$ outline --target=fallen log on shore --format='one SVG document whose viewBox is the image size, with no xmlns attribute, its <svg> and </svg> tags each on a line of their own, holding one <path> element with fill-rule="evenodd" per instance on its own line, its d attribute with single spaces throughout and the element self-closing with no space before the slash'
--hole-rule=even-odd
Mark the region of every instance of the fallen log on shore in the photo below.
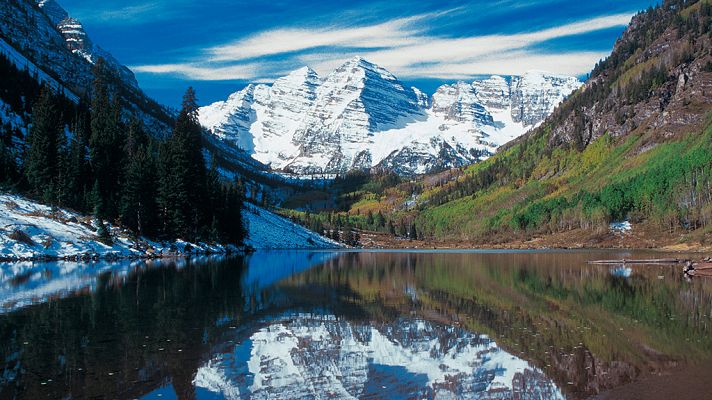
<svg viewBox="0 0 712 400">
<path fill-rule="evenodd" d="M 600 260 L 588 261 L 589 264 L 613 264 L 617 265 L 622 264 L 676 264 L 685 263 L 691 260 L 683 259 L 674 259 L 630 259 L 612 260 Z"/>
<path fill-rule="evenodd" d="M 712 268 L 705 268 L 701 269 L 695 269 L 688 271 L 685 272 L 685 275 L 695 277 L 712 277 Z"/>
</svg>

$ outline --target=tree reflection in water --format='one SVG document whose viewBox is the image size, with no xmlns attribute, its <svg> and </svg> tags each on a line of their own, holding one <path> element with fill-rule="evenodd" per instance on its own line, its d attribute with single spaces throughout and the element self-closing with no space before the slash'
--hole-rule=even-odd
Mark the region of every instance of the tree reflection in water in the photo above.
<svg viewBox="0 0 712 400">
<path fill-rule="evenodd" d="M 708 360 L 712 351 L 710 329 L 712 282 L 698 279 L 686 283 L 678 270 L 668 266 L 634 266 L 624 273 L 607 267 L 586 265 L 585 260 L 607 257 L 620 259 L 622 254 L 594 252 L 467 253 L 463 252 L 276 252 L 226 259 L 207 259 L 155 265 L 120 263 L 109 266 L 77 267 L 70 272 L 58 265 L 3 266 L 1 293 L 5 311 L 0 317 L 0 356 L 5 363 L 0 380 L 0 398 L 135 398 L 162 394 L 164 398 L 266 397 L 280 393 L 288 397 L 300 394 L 333 392 L 332 396 L 433 397 L 436 392 L 450 391 L 462 397 L 476 392 L 488 398 L 582 398 L 628 382 L 645 373 Z M 294 374 L 310 378 L 311 385 L 291 386 Z"/>
</svg>

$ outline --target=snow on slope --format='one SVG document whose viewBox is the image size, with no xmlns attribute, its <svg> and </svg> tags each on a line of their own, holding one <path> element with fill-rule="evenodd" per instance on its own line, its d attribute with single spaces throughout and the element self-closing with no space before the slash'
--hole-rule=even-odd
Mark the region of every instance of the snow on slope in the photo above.
<svg viewBox="0 0 712 400">
<path fill-rule="evenodd" d="M 0 53 L 4 55 L 21 70 L 27 70 L 32 75 L 41 83 L 49 86 L 56 90 L 57 92 L 62 94 L 74 103 L 79 103 L 79 96 L 78 96 L 70 91 L 55 79 L 46 73 L 27 58 L 12 47 L 4 40 L 0 38 Z"/>
<path fill-rule="evenodd" d="M 486 158 L 502 145 L 541 123 L 562 100 L 582 84 L 575 78 L 533 71 L 519 77 L 492 77 L 470 83 L 462 82 L 441 86 L 430 99 L 416 88 L 407 88 L 394 76 L 386 70 L 357 56 L 346 62 L 323 79 L 307 67 L 295 71 L 271 85 L 250 85 L 226 99 L 199 109 L 200 121 L 213 135 L 238 146 L 257 160 L 275 169 L 305 174 L 340 173 L 351 169 L 388 168 L 406 175 L 465 165 Z"/>
<path fill-rule="evenodd" d="M 305 228 L 269 211 L 253 205 L 246 204 L 246 208 L 243 215 L 245 219 L 249 233 L 246 244 L 256 249 L 307 249 L 330 248 L 338 248 L 342 246 L 336 242 L 321 236 Z"/>
<path fill-rule="evenodd" d="M 136 257 L 150 254 L 166 254 L 172 252 L 183 252 L 189 244 L 193 253 L 224 253 L 228 248 L 218 245 L 198 244 L 181 241 L 171 242 L 160 242 L 132 238 L 129 232 L 107 224 L 112 234 L 113 244 L 109 245 L 100 242 L 93 223 L 92 218 L 73 212 L 40 204 L 20 196 L 0 193 L 0 258 L 13 260 L 46 258 L 55 259 L 80 257 L 86 255 L 94 257 Z"/>
<path fill-rule="evenodd" d="M 200 243 L 189 243 L 179 240 L 175 242 L 158 242 L 145 239 L 134 239 L 130 233 L 117 227 L 108 226 L 112 233 L 113 244 L 107 245 L 99 241 L 91 218 L 69 211 L 39 204 L 20 196 L 0 193 L 0 259 L 13 260 L 47 258 L 55 259 L 81 257 L 86 255 L 101 257 L 137 257 L 152 254 L 165 254 L 185 251 L 186 246 L 190 245 L 192 253 L 224 253 L 229 249 L 223 246 Z M 245 211 L 250 237 L 247 242 L 256 249 L 279 248 L 337 248 L 337 244 L 270 212 L 249 205 L 249 210 Z M 231 246 L 230 250 L 239 250 Z"/>
</svg>

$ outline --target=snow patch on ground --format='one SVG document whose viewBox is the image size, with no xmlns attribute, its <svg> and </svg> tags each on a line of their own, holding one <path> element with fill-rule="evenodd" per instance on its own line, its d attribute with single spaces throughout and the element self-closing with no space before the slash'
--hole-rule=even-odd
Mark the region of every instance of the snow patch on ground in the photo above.
<svg viewBox="0 0 712 400">
<path fill-rule="evenodd" d="M 252 205 L 247 205 L 244 214 L 249 234 L 246 244 L 256 249 L 303 249 L 336 248 L 342 247 L 339 243 L 321 236 L 316 233 L 262 208 Z"/>
<path fill-rule="evenodd" d="M 620 222 L 613 222 L 609 224 L 609 228 L 611 231 L 623 233 L 630 232 L 632 229 L 632 224 L 628 221 L 624 221 Z"/>
<path fill-rule="evenodd" d="M 135 257 L 181 253 L 203 254 L 208 253 L 225 253 L 229 251 L 239 251 L 236 247 L 202 243 L 190 243 L 180 240 L 173 242 L 161 242 L 133 237 L 129 231 L 107 224 L 112 235 L 113 243 L 109 245 L 100 241 L 92 218 L 70 211 L 40 204 L 18 195 L 0 193 L 0 259 L 9 259 L 14 260 L 48 258 L 53 259 L 62 259 L 78 257 L 101 257 L 105 258 L 120 257 Z M 270 249 L 337 248 L 338 244 L 270 212 L 248 204 L 244 214 L 248 225 L 249 237 L 246 243 L 257 249 Z"/>
</svg>

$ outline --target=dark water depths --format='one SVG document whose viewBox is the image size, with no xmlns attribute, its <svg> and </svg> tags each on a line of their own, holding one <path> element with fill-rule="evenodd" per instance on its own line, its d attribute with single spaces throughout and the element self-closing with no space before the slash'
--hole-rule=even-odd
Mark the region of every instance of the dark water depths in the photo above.
<svg viewBox="0 0 712 400">
<path fill-rule="evenodd" d="M 73 264 L 0 264 L 0 399 L 134 399 L 222 399 L 358 398 L 381 399 L 436 398 L 528 399 L 585 398 L 653 373 L 691 366 L 712 368 L 707 362 L 712 358 L 712 279 L 686 280 L 677 266 L 587 266 L 586 259 L 649 257 L 643 252 L 444 252 L 420 253 L 388 252 L 277 252 L 225 259 L 209 258 L 178 262 Z"/>
</svg>

